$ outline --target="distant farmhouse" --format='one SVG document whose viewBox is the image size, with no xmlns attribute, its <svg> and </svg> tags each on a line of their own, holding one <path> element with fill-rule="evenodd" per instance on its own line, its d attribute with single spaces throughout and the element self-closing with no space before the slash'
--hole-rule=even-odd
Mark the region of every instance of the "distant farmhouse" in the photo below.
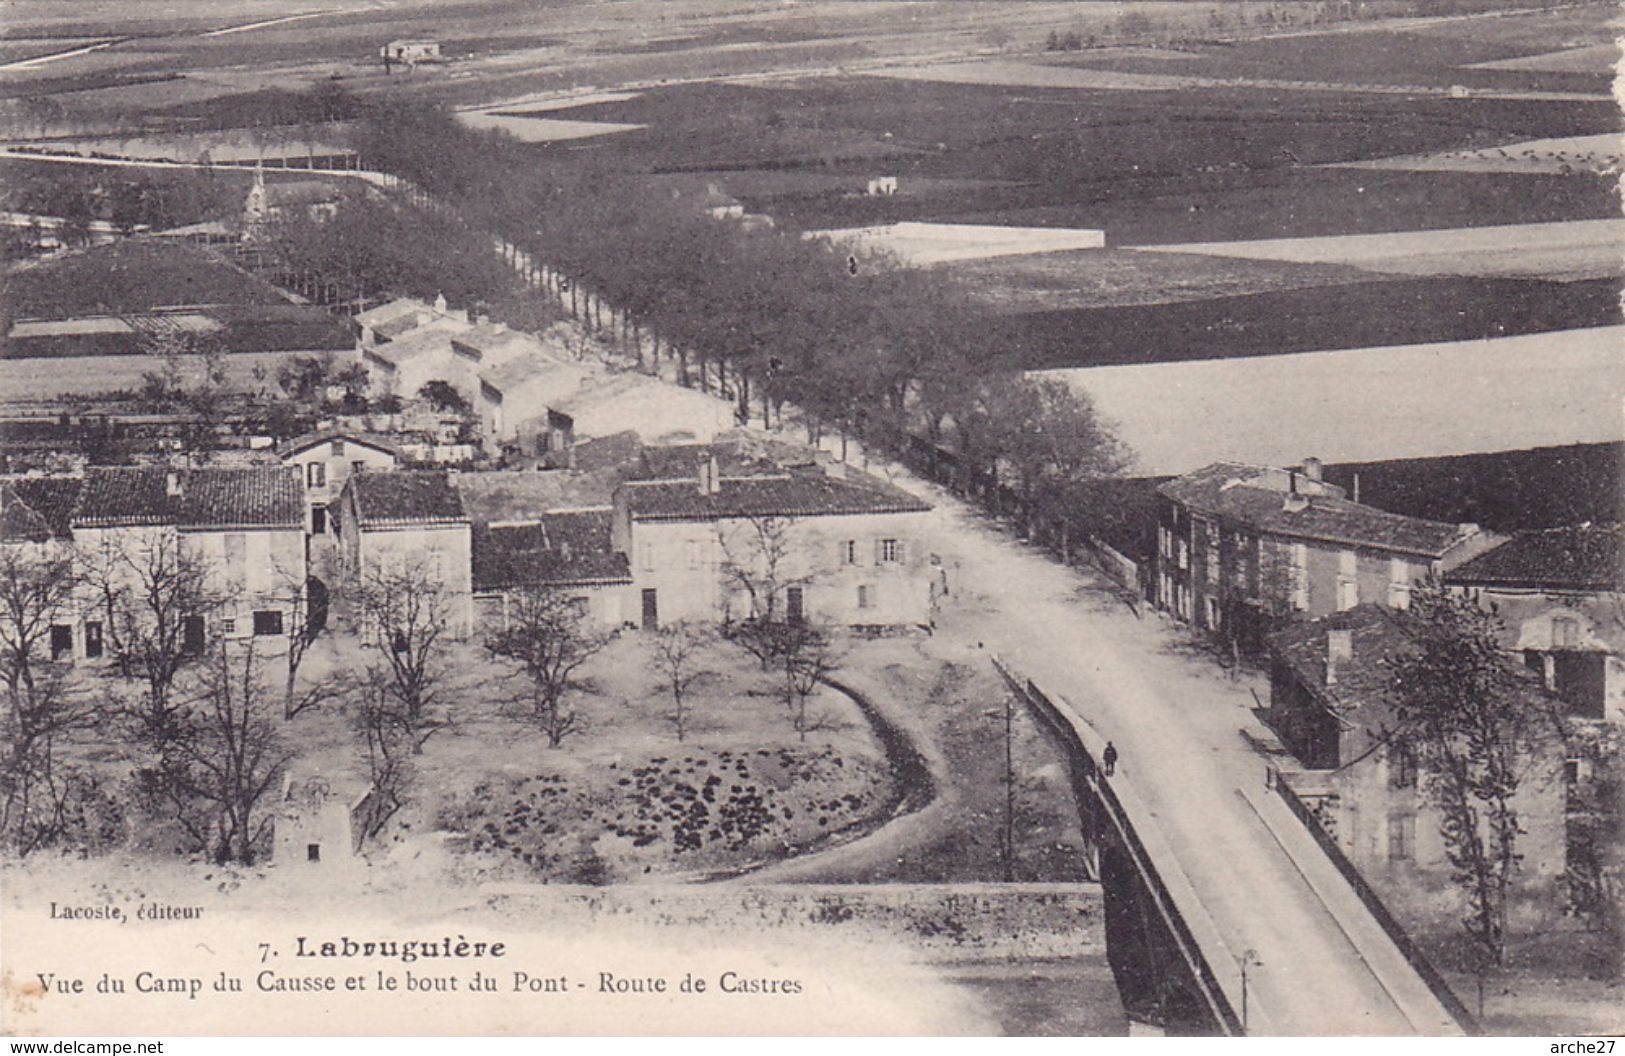
<svg viewBox="0 0 1625 1056">
<path fill-rule="evenodd" d="M 440 43 L 436 40 L 421 38 L 404 38 L 389 42 L 380 48 L 380 57 L 384 60 L 386 68 L 398 64 L 410 67 L 420 63 L 444 62 Z"/>
</svg>

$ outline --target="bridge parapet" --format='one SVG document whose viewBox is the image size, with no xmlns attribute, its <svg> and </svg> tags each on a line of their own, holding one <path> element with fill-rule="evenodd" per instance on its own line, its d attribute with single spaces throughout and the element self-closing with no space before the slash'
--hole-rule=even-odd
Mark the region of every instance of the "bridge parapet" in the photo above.
<svg viewBox="0 0 1625 1056">
<path fill-rule="evenodd" d="M 1108 902 L 1108 953 L 1130 1014 L 1155 1015 L 1164 1029 L 1235 1035 L 1272 1032 L 1268 1012 L 1246 994 L 1239 969 L 1243 959 L 1225 943 L 1147 810 L 1130 789 L 1115 786 L 1104 776 L 1099 760 L 1107 742 L 1061 698 L 1054 698 L 994 655 L 994 668 L 1061 744 L 1068 759 L 1078 800 L 1085 813 L 1086 834 L 1104 848 L 1098 869 Z M 1133 920 L 1134 930 L 1112 927 L 1114 903 Z M 1119 940 L 1114 950 L 1112 939 L 1115 931 Z"/>
</svg>

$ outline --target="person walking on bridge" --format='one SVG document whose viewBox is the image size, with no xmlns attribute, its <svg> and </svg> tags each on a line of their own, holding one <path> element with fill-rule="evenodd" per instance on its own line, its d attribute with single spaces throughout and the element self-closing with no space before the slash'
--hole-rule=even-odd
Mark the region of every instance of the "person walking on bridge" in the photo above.
<svg viewBox="0 0 1625 1056">
<path fill-rule="evenodd" d="M 1104 775 L 1108 777 L 1113 776 L 1118 756 L 1118 752 L 1113 743 L 1108 741 L 1102 756 Z"/>
</svg>

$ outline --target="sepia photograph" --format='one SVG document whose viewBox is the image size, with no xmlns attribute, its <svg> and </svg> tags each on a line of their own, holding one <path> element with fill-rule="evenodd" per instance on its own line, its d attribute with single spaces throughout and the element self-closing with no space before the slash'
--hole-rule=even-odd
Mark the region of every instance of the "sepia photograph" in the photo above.
<svg viewBox="0 0 1625 1056">
<path fill-rule="evenodd" d="M 1624 11 L 1615 0 L 0 0 L 0 1036 L 115 1040 L 108 1049 L 12 1046 L 8 1052 L 159 1052 L 172 1039 L 366 1038 L 684 1037 L 1541 1038 L 1517 1051 L 1607 1053 L 1625 1029 L 1625 412 Z"/>
</svg>

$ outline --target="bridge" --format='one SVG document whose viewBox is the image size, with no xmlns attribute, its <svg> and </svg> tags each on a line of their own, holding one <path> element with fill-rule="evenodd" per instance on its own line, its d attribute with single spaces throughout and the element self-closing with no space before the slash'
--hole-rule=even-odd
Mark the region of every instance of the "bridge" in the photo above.
<svg viewBox="0 0 1625 1056">
<path fill-rule="evenodd" d="M 1169 759 L 1168 771 L 1154 775 L 1142 766 L 1107 777 L 1098 761 L 1107 741 L 1073 705 L 995 656 L 994 667 L 1060 745 L 1068 760 L 1096 875 L 1103 886 L 1107 955 L 1129 1016 L 1176 1034 L 1279 1035 L 1459 1035 L 1469 1031 L 1465 1010 L 1378 920 L 1299 821 L 1264 786 L 1261 764 L 1257 790 L 1227 786 L 1190 760 Z"/>
</svg>

